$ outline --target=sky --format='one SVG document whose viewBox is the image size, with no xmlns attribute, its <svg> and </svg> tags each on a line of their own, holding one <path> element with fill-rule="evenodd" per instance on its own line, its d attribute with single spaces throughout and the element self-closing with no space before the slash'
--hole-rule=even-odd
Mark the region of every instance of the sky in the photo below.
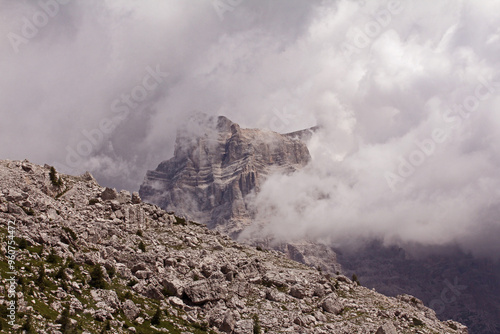
<svg viewBox="0 0 500 334">
<path fill-rule="evenodd" d="M 283 133 L 318 125 L 322 129 L 307 143 L 313 159 L 306 169 L 292 175 L 270 177 L 254 200 L 259 220 L 267 223 L 262 233 L 271 233 L 278 238 L 319 238 L 337 245 L 375 236 L 389 243 L 455 244 L 476 254 L 499 254 L 500 218 L 500 130 L 500 2 L 487 0 L 389 0 L 200 0 L 196 1 L 164 0 L 133 1 L 129 0 L 0 0 L 0 157 L 4 159 L 27 159 L 36 163 L 53 165 L 62 172 L 76 174 L 90 171 L 102 185 L 137 191 L 147 171 L 173 155 L 176 131 L 194 111 L 226 116 L 243 127 L 264 128 Z"/>
</svg>

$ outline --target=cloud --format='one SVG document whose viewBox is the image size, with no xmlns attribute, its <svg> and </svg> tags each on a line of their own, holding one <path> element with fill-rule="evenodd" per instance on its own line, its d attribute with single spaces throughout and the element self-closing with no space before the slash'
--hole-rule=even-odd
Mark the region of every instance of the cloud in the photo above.
<svg viewBox="0 0 500 334">
<path fill-rule="evenodd" d="M 261 220 L 269 223 L 267 230 L 283 237 L 320 236 L 338 243 L 357 238 L 383 236 L 387 242 L 414 241 L 437 244 L 455 241 L 478 252 L 490 252 L 493 242 L 483 246 L 480 241 L 497 231 L 498 188 L 499 140 L 499 3 L 488 1 L 364 1 L 332 0 L 222 1 L 228 6 L 221 14 L 212 1 L 84 1 L 42 0 L 38 2 L 0 0 L 0 26 L 5 35 L 0 41 L 1 157 L 53 164 L 62 171 L 79 173 L 89 169 L 102 184 L 136 191 L 146 172 L 173 155 L 176 131 L 194 111 L 226 116 L 245 127 L 261 127 L 285 133 L 319 124 L 324 128 L 309 144 L 313 159 L 306 170 L 291 176 L 275 176 L 266 183 L 256 200 Z M 152 90 L 151 70 L 167 74 Z M 15 48 L 10 32 L 26 39 Z M 29 38 L 23 36 L 29 24 L 36 25 Z M 52 15 L 43 9 L 52 3 Z"/>
<path fill-rule="evenodd" d="M 489 24 L 499 18 L 488 2 L 481 2 L 474 6 L 469 2 L 463 1 L 454 7 L 445 2 L 432 5 L 426 2 L 406 2 L 399 16 L 394 15 L 387 29 L 368 41 L 363 48 L 347 49 L 350 57 L 346 59 L 323 47 L 314 55 L 314 62 L 321 65 L 322 73 L 310 77 L 314 101 L 309 105 L 323 129 L 308 143 L 313 159 L 307 169 L 292 175 L 275 175 L 264 184 L 254 203 L 258 211 L 256 224 L 243 233 L 243 237 L 254 233 L 274 236 L 278 240 L 310 238 L 345 247 L 372 238 L 382 239 L 387 244 L 402 244 L 417 243 L 430 245 L 459 244 L 464 250 L 483 255 L 498 255 L 498 244 L 487 236 L 498 235 L 500 224 L 498 220 L 500 176 L 497 171 L 498 161 L 498 111 L 500 104 L 499 61 L 492 56 L 499 46 L 484 42 L 496 38 L 497 26 Z M 347 38 L 342 42 L 355 47 L 356 33 L 368 35 L 367 26 L 360 23 L 359 11 L 348 12 L 353 3 L 339 2 L 339 10 L 326 11 L 327 22 L 343 21 L 339 13 L 347 13 L 359 27 L 342 27 L 353 39 Z M 310 31 L 325 33 L 313 26 Z"/>
<path fill-rule="evenodd" d="M 266 72 L 272 64 L 261 64 L 262 58 L 270 58 L 273 53 L 291 43 L 306 29 L 315 4 L 304 1 L 249 2 L 232 5 L 231 10 L 224 12 L 222 21 L 211 0 L 195 4 L 177 1 L 93 1 L 43 0 L 35 2 L 2 0 L 0 25 L 5 34 L 0 43 L 0 97 L 2 101 L 2 118 L 9 121 L 2 124 L 0 154 L 3 158 L 20 159 L 29 158 L 35 162 L 53 164 L 62 171 L 76 174 L 90 169 L 101 183 L 120 188 L 137 189 L 147 171 L 173 154 L 176 131 L 190 113 L 200 111 L 213 115 L 224 114 L 250 125 L 265 125 L 272 111 L 283 106 L 269 102 L 265 96 L 272 93 L 263 81 L 274 77 Z M 140 89 L 148 73 L 148 67 L 168 74 L 161 84 L 142 95 Z M 279 97 L 278 102 L 288 98 L 290 94 Z M 262 100 L 251 103 L 257 94 Z M 260 124 L 251 124 L 258 118 Z"/>
</svg>

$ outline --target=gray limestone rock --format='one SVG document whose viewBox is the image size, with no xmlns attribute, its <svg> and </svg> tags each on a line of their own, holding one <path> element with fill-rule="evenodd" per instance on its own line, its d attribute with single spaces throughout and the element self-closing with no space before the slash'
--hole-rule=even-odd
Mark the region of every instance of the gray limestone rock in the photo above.
<svg viewBox="0 0 500 334">
<path fill-rule="evenodd" d="M 140 196 L 138 192 L 133 192 L 132 195 L 132 199 L 131 197 L 132 204 L 140 204 L 142 201 Z"/>
<path fill-rule="evenodd" d="M 16 262 L 22 264 L 17 273 L 35 302 L 23 298 L 23 294 L 19 289 L 17 297 L 20 312 L 31 315 L 34 327 L 42 333 L 57 333 L 60 326 L 40 314 L 48 308 L 60 313 L 69 306 L 70 323 L 77 321 L 83 333 L 102 332 L 103 322 L 109 321 L 111 332 L 125 333 L 124 323 L 132 321 L 139 326 L 152 318 L 156 309 L 160 308 L 164 322 L 152 329 L 159 332 L 168 332 L 162 325 L 167 323 L 174 327 L 174 332 L 191 333 L 197 328 L 206 328 L 215 333 L 312 333 L 375 333 L 385 322 L 392 322 L 397 329 L 412 329 L 417 318 L 425 325 L 418 328 L 421 333 L 467 334 L 467 328 L 455 322 L 441 322 L 435 316 L 425 317 L 432 312 L 417 299 L 407 295 L 396 298 L 389 298 L 357 284 L 342 276 L 333 276 L 290 259 L 275 251 L 264 251 L 232 241 L 229 237 L 192 222 L 177 225 L 175 217 L 150 204 L 119 201 L 120 211 L 128 214 L 123 220 L 114 218 L 110 200 L 89 205 L 89 199 L 96 198 L 105 190 L 94 181 L 62 174 L 65 185 L 72 188 L 68 195 L 55 198 L 57 194 L 46 191 L 44 182 L 35 182 L 46 178 L 47 169 L 32 164 L 27 173 L 20 162 L 0 161 L 0 183 L 3 189 L 13 189 L 11 201 L 0 195 L 3 205 L 17 205 L 15 192 L 27 194 L 33 213 L 29 216 L 24 211 L 0 212 L 1 237 L 6 240 L 8 222 L 16 220 L 16 234 L 28 240 L 31 246 L 18 252 Z M 46 266 L 45 277 L 50 286 L 44 289 L 35 283 L 42 272 L 39 264 L 44 262 L 52 252 L 62 259 Z M 88 285 L 95 272 L 90 268 L 98 265 L 106 269 L 102 273 L 108 289 L 97 289 Z M 7 263 L 7 248 L 5 243 L 0 246 L 0 261 Z M 137 252 L 137 245 L 140 240 L 146 245 L 145 251 Z M 67 277 L 63 279 L 57 278 L 64 264 L 68 266 L 63 270 Z M 0 285 L 0 294 L 6 294 L 8 283 Z M 74 240 L 69 229 L 78 237 Z"/>
<path fill-rule="evenodd" d="M 343 309 L 343 308 L 342 304 L 338 301 L 338 299 L 332 296 L 330 296 L 325 299 L 321 305 L 324 311 L 333 314 L 337 315 L 341 313 Z"/>
<path fill-rule="evenodd" d="M 219 282 L 208 280 L 194 281 L 192 284 L 185 288 L 185 293 L 192 303 L 197 304 L 202 304 L 209 301 L 215 301 L 221 299 L 224 295 L 224 290 L 223 285 Z"/>
<path fill-rule="evenodd" d="M 124 313 L 127 318 L 128 319 L 132 321 L 133 320 L 139 315 L 140 311 L 140 310 L 135 304 L 132 300 L 126 299 L 122 304 L 122 309 Z"/>
<path fill-rule="evenodd" d="M 169 278 L 165 278 L 162 282 L 163 286 L 168 294 L 174 296 L 181 297 L 184 291 L 183 282 L 175 277 L 170 277 Z"/>
<path fill-rule="evenodd" d="M 395 327 L 391 322 L 388 322 L 378 328 L 376 332 L 376 334 L 398 334 L 398 333 Z"/>
<path fill-rule="evenodd" d="M 236 321 L 235 320 L 233 313 L 231 311 L 227 311 L 223 319 L 222 324 L 220 328 L 221 331 L 225 333 L 232 333 L 234 329 Z"/>
<path fill-rule="evenodd" d="M 295 137 L 282 135 L 271 131 L 252 129 L 244 129 L 222 116 L 216 118 L 200 115 L 185 129 L 178 133 L 174 157 L 161 163 L 155 171 L 149 171 L 140 189 L 140 196 L 145 200 L 157 204 L 164 209 L 187 215 L 212 227 L 220 225 L 224 229 L 238 233 L 241 228 L 237 223 L 251 218 L 252 214 L 247 207 L 246 196 L 257 190 L 271 172 L 290 173 L 303 167 L 310 161 L 310 154 L 305 144 Z"/>
<path fill-rule="evenodd" d="M 114 189 L 106 187 L 104 191 L 102 192 L 100 196 L 102 199 L 103 200 L 114 200 L 118 198 L 118 194 L 116 190 L 117 189 Z"/>
</svg>

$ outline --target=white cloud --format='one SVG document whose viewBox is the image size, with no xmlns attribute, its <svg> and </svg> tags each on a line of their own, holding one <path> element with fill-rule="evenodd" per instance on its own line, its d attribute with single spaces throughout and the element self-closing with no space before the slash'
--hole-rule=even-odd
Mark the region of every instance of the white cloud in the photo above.
<svg viewBox="0 0 500 334">
<path fill-rule="evenodd" d="M 401 8 L 386 0 L 360 2 L 344 0 L 314 1 L 299 0 L 245 1 L 220 17 L 210 1 L 166 1 L 70 1 L 15 53 L 7 37 L 0 40 L 0 92 L 1 108 L 0 154 L 2 158 L 29 159 L 39 163 L 53 163 L 62 168 L 68 156 L 67 147 L 75 149 L 87 139 L 82 132 L 100 128 L 101 120 L 116 117 L 111 104 L 141 84 L 147 67 L 159 67 L 170 76 L 97 144 L 75 172 L 90 169 L 103 184 L 136 190 L 146 171 L 172 155 L 176 130 L 193 110 L 213 115 L 223 114 L 245 127 L 265 127 L 285 132 L 320 124 L 326 129 L 311 141 L 312 163 L 303 173 L 270 179 L 257 201 L 271 232 L 294 231 L 292 236 L 317 235 L 339 242 L 359 237 L 384 235 L 386 239 L 438 243 L 456 240 L 477 251 L 483 234 L 498 230 L 495 215 L 498 206 L 499 122 L 499 87 L 469 113 L 453 109 L 456 104 L 471 103 L 481 80 L 500 81 L 498 30 L 500 3 L 491 1 L 403 1 Z M 436 128 L 448 132 L 449 140 L 436 144 L 433 153 L 392 191 L 386 181 L 385 172 L 397 172 L 401 159 L 420 158 L 418 144 L 432 138 Z M 22 33 L 24 15 L 28 18 L 41 9 L 37 2 L 0 0 L 0 26 L 5 33 Z M 357 44 L 360 32 L 369 35 L 362 47 L 353 47 L 348 57 L 343 46 Z"/>
</svg>

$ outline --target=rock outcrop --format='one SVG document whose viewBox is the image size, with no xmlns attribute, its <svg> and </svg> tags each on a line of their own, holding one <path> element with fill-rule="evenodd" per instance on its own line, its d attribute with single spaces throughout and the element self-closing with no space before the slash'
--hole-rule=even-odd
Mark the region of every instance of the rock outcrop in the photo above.
<svg viewBox="0 0 500 334">
<path fill-rule="evenodd" d="M 140 195 L 145 201 L 156 204 L 167 210 L 182 214 L 189 218 L 206 224 L 210 228 L 215 228 L 235 236 L 240 232 L 244 225 L 249 223 L 252 213 L 246 197 L 257 190 L 270 173 L 291 173 L 305 166 L 310 161 L 310 155 L 306 145 L 299 139 L 306 134 L 298 132 L 290 135 L 281 135 L 271 131 L 252 129 L 243 129 L 225 117 L 212 118 L 204 115 L 198 115 L 186 128 L 178 133 L 174 157 L 159 164 L 155 171 L 149 171 L 140 189 Z"/>
<path fill-rule="evenodd" d="M 210 227 L 229 234 L 234 237 L 249 223 L 254 213 L 249 205 L 252 193 L 257 192 L 270 173 L 289 173 L 304 167 L 311 158 L 303 142 L 308 140 L 317 128 L 281 135 L 270 131 L 242 129 L 236 124 L 223 117 L 216 118 L 200 117 L 194 123 L 196 128 L 179 132 L 174 158 L 160 164 L 156 171 L 149 172 L 141 189 L 141 196 L 147 201 L 155 203 L 168 210 L 175 211 L 205 223 Z M 296 241 L 289 243 L 276 244 L 271 240 L 256 240 L 249 237 L 245 242 L 267 249 L 271 248 L 281 251 L 289 258 L 333 274 L 345 270 L 351 274 L 355 272 L 364 284 L 394 297 L 402 291 L 409 291 L 434 308 L 442 319 L 452 318 L 465 323 L 477 333 L 486 334 L 498 333 L 500 329 L 500 310 L 498 306 L 500 264 L 489 261 L 476 260 L 459 250 L 448 251 L 441 255 L 412 258 L 402 249 L 396 252 L 380 247 L 370 247 L 370 241 L 366 241 L 366 245 L 355 251 L 333 249 L 327 245 L 319 244 L 309 240 Z M 462 285 L 468 286 L 467 290 L 460 293 L 460 301 L 448 302 L 440 296 L 452 280 L 459 279 Z M 341 254 L 339 264 L 337 253 Z"/>
<path fill-rule="evenodd" d="M 260 187 L 271 173 L 292 173 L 304 167 L 310 160 L 310 155 L 305 142 L 317 128 L 313 128 L 282 135 L 271 131 L 254 129 L 243 129 L 237 124 L 222 116 L 214 118 L 198 113 L 184 129 L 178 132 L 174 157 L 161 163 L 155 171 L 149 171 L 140 189 L 140 195 L 145 201 L 156 204 L 166 210 L 206 224 L 209 228 L 217 230 L 236 238 L 245 226 L 250 224 L 254 212 L 250 205 L 252 195 L 258 192 Z M 336 254 L 329 247 L 306 241 L 290 244 L 272 245 L 262 240 L 249 240 L 248 242 L 279 250 L 285 253 L 292 259 L 331 273 L 340 272 L 340 266 L 336 260 Z"/>
<path fill-rule="evenodd" d="M 0 306 L 3 314 L 9 314 L 6 306 L 15 304 L 15 315 L 12 324 L 0 318 L 1 330 L 13 332 L 30 331 L 40 333 L 181 333 L 231 333 L 235 334 L 270 333 L 394 333 L 467 333 L 466 327 L 453 321 L 442 322 L 417 299 L 406 295 L 390 298 L 363 287 L 341 275 L 329 275 L 284 257 L 281 252 L 261 250 L 234 242 L 229 237 L 168 213 L 154 205 L 141 202 L 126 191 L 117 192 L 101 187 L 88 175 L 77 177 L 60 175 L 60 184 L 51 184 L 49 166 L 41 167 L 25 161 L 0 161 L 0 233 L 2 237 L 0 260 L 4 263 L 2 277 L 0 289 Z M 7 244 L 11 234 L 13 243 Z"/>
<path fill-rule="evenodd" d="M 427 254 L 430 247 L 413 245 L 412 253 L 398 246 L 384 246 L 381 241 L 373 241 L 354 251 L 339 252 L 338 260 L 342 265 L 343 270 L 349 273 L 355 272 L 364 286 L 373 288 L 386 295 L 395 296 L 404 291 L 415 296 L 434 309 L 441 320 L 453 319 L 466 324 L 472 333 L 485 334 L 495 334 L 500 333 L 500 306 L 498 302 L 500 294 L 500 263 L 494 260 L 477 258 L 454 246 L 443 247 Z"/>
</svg>

